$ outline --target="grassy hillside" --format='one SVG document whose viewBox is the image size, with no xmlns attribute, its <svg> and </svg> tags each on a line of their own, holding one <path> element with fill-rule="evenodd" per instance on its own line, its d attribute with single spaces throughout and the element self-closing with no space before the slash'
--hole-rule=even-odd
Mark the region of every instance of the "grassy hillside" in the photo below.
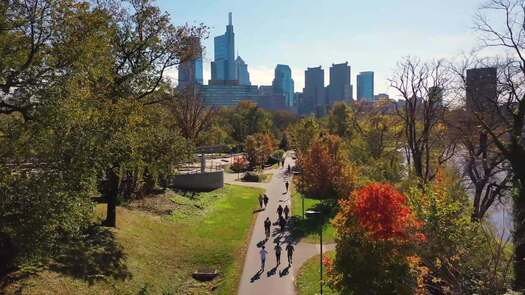
<svg viewBox="0 0 525 295">
<path fill-rule="evenodd" d="M 296 290 L 298 295 L 314 295 L 319 294 L 320 286 L 320 274 L 319 276 L 320 269 L 319 260 L 320 256 L 318 255 L 313 257 L 306 261 L 304 265 L 300 269 L 296 281 Z M 323 295 L 336 295 L 339 294 L 328 287 L 328 286 L 324 285 L 323 288 Z M 335 256 L 335 252 L 329 252 L 324 254 L 332 258 Z M 326 269 L 323 268 L 323 277 L 326 281 Z"/>
<path fill-rule="evenodd" d="M 127 208 L 119 207 L 117 215 L 117 230 L 96 227 L 81 241 L 67 246 L 65 253 L 33 275 L 23 279 L 17 279 L 2 290 L 10 295 L 20 290 L 20 294 L 235 294 L 238 284 L 247 241 L 251 226 L 254 219 L 253 210 L 256 206 L 256 198 L 260 190 L 226 184 L 225 188 L 208 193 L 184 196 L 173 194 L 164 196 L 155 203 L 168 203 L 172 208 L 172 213 L 164 215 L 155 214 L 156 210 L 141 210 L 155 206 L 131 206 Z M 222 275 L 211 283 L 200 283 L 191 278 L 191 273 L 198 269 L 218 269 Z M 106 206 L 99 206 L 97 212 L 101 217 Z"/>
</svg>

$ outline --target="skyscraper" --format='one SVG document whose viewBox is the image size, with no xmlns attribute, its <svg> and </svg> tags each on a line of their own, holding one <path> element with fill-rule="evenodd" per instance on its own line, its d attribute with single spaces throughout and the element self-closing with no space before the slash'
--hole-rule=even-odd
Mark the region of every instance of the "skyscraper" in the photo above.
<svg viewBox="0 0 525 295">
<path fill-rule="evenodd" d="M 372 101 L 374 100 L 374 72 L 368 71 L 366 72 L 362 72 L 358 74 L 357 79 L 357 99 L 359 100 Z"/>
<path fill-rule="evenodd" d="M 328 103 L 332 104 L 337 101 L 351 100 L 353 98 L 352 94 L 351 75 L 351 68 L 347 62 L 339 64 L 333 64 L 330 68 L 330 83 L 328 87 L 327 86 Z"/>
<path fill-rule="evenodd" d="M 229 22 L 226 28 L 225 34 L 214 38 L 214 60 L 211 64 L 211 79 L 209 84 L 213 84 L 234 85 L 238 83 L 237 69 L 235 59 L 235 38 L 232 21 L 232 14 L 230 11 L 229 16 Z"/>
<path fill-rule="evenodd" d="M 194 59 L 186 61 L 179 65 L 178 70 L 178 87 L 181 89 L 187 88 L 188 86 L 197 85 L 203 85 L 203 74 L 202 53 L 202 49 L 199 38 L 195 37 L 192 40 L 195 49 L 197 50 L 196 55 L 197 57 Z"/>
<path fill-rule="evenodd" d="M 325 93 L 324 78 L 324 71 L 320 65 L 319 67 L 309 68 L 305 71 L 305 86 L 303 90 L 303 95 L 302 104 L 301 108 L 302 114 L 319 114 L 323 112 L 327 104 L 326 99 Z"/>
<path fill-rule="evenodd" d="M 497 69 L 492 67 L 487 68 L 467 69 L 466 86 L 466 107 L 468 111 L 477 111 L 475 112 L 489 111 L 496 107 L 497 91 Z"/>
<path fill-rule="evenodd" d="M 276 94 L 282 95 L 285 97 L 286 105 L 289 107 L 293 106 L 294 102 L 294 82 L 292 78 L 291 71 L 290 67 L 288 65 L 278 64 L 275 69 L 274 75 L 274 79 L 272 84 L 273 88 L 273 92 Z"/>
<path fill-rule="evenodd" d="M 238 56 L 235 62 L 236 66 L 237 75 L 239 82 L 240 85 L 251 85 L 250 78 L 248 70 L 248 66 L 240 56 Z"/>
</svg>

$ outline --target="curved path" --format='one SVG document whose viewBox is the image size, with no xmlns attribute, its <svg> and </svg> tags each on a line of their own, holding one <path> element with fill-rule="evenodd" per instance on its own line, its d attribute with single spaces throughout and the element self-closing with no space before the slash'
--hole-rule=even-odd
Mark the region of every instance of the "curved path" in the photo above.
<svg viewBox="0 0 525 295">
<path fill-rule="evenodd" d="M 285 185 L 286 180 L 291 181 L 286 174 L 284 169 L 272 169 L 273 176 L 269 183 L 249 183 L 237 181 L 237 174 L 225 174 L 225 182 L 232 184 L 265 188 L 268 196 L 270 200 L 266 209 L 255 214 L 258 214 L 249 243 L 239 287 L 239 295 L 265 295 L 269 294 L 290 295 L 295 294 L 294 279 L 300 267 L 307 259 L 319 254 L 319 244 L 297 243 L 292 240 L 287 230 L 282 234 L 278 232 L 277 225 L 272 225 L 272 231 L 270 239 L 265 242 L 264 221 L 268 216 L 273 224 L 277 221 L 278 215 L 276 212 L 280 203 L 283 208 L 287 204 L 291 209 L 290 194 L 286 192 Z M 288 265 L 285 247 L 288 242 L 293 243 L 295 247 L 294 260 L 292 265 Z M 260 247 L 264 244 L 269 253 L 266 262 L 266 266 L 264 270 L 261 269 L 260 258 L 259 253 Z M 274 248 L 276 241 L 280 241 L 282 247 L 281 264 L 277 266 L 275 255 Z M 323 252 L 333 250 L 335 245 L 323 245 Z M 285 167 L 289 164 L 294 165 L 292 158 L 286 158 Z"/>
</svg>

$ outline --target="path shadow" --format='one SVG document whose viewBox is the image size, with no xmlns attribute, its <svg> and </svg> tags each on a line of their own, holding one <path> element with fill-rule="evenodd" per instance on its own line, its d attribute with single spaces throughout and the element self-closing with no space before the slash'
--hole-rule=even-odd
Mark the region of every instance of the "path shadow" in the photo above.
<svg viewBox="0 0 525 295">
<path fill-rule="evenodd" d="M 264 209 L 266 208 L 262 208 L 254 210 L 253 211 L 254 215 L 255 213 L 259 213 L 266 210 Z"/>
<path fill-rule="evenodd" d="M 277 272 L 277 270 L 278 266 L 275 266 L 275 267 L 271 269 L 271 270 L 267 272 L 267 277 L 270 277 L 276 274 Z"/>
<path fill-rule="evenodd" d="M 281 277 L 285 276 L 289 274 L 289 270 L 291 266 L 292 265 L 288 265 L 288 266 L 279 272 L 279 276 Z"/>
<path fill-rule="evenodd" d="M 68 241 L 63 247 L 63 251 L 55 258 L 53 263 L 49 267 L 50 270 L 68 275 L 75 278 L 81 279 L 91 284 L 98 280 L 109 277 L 119 280 L 125 280 L 131 278 L 131 274 L 128 270 L 126 264 L 126 257 L 121 246 L 117 242 L 112 231 L 107 228 L 93 225 L 85 231 L 83 235 L 76 239 Z"/>
<path fill-rule="evenodd" d="M 265 239 L 260 241 L 255 245 L 259 248 L 262 247 L 264 245 L 265 245 L 268 240 L 269 239 Z"/>
<path fill-rule="evenodd" d="M 255 282 L 255 281 L 260 279 L 260 277 L 263 272 L 263 271 L 261 268 L 250 280 L 251 283 Z"/>
</svg>

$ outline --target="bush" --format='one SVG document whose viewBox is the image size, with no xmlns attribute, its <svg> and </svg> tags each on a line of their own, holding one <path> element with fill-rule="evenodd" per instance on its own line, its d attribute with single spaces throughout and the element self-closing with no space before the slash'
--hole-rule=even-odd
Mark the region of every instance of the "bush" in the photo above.
<svg viewBox="0 0 525 295">
<path fill-rule="evenodd" d="M 245 157 L 243 156 L 239 157 L 238 157 L 233 160 L 233 164 L 230 167 L 231 170 L 236 173 L 247 171 L 246 170 L 248 166 L 248 163 Z"/>
<path fill-rule="evenodd" d="M 243 181 L 252 182 L 262 182 L 263 180 L 263 176 L 255 172 L 248 172 L 244 175 L 243 180 Z"/>
<path fill-rule="evenodd" d="M 272 165 L 279 163 L 282 159 L 284 155 L 285 151 L 280 149 L 275 151 L 274 151 L 268 159 L 267 164 Z"/>
</svg>

